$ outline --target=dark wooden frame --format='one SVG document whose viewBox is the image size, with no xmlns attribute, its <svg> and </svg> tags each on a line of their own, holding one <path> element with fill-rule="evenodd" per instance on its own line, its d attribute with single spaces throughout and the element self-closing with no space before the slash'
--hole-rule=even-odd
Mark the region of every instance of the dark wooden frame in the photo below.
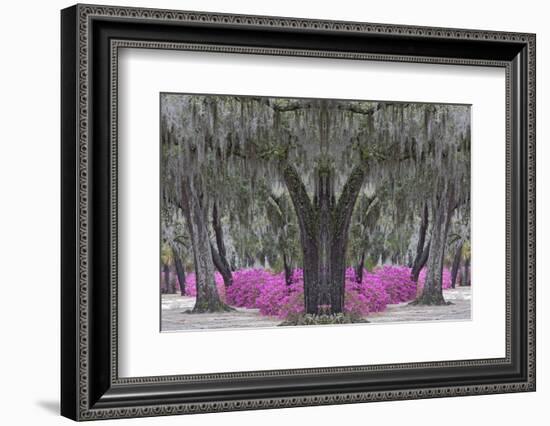
<svg viewBox="0 0 550 426">
<path fill-rule="evenodd" d="M 61 122 L 62 197 L 61 370 L 61 414 L 76 420 L 284 407 L 526 391 L 535 391 L 535 35 L 527 34 L 251 16 L 81 5 L 63 9 L 61 16 L 62 115 Z M 355 366 L 182 376 L 119 378 L 117 371 L 117 221 L 116 127 L 117 49 L 121 47 L 137 47 L 323 57 L 349 59 L 493 66 L 506 68 L 507 137 L 506 186 L 507 209 L 506 213 L 507 347 L 506 358 L 371 366 Z"/>
</svg>

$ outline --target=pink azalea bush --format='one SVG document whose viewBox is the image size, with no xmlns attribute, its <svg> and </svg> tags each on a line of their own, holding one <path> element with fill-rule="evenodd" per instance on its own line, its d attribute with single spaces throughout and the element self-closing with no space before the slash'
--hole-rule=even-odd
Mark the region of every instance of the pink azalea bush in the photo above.
<svg viewBox="0 0 550 426">
<path fill-rule="evenodd" d="M 233 272 L 233 284 L 226 289 L 221 275 L 216 271 L 215 279 L 220 297 L 228 304 L 232 306 L 258 309 L 262 315 L 277 317 L 284 319 L 304 313 L 303 270 L 299 269 L 294 270 L 291 285 L 286 284 L 284 273 L 273 273 L 266 269 L 244 269 Z M 371 272 L 364 270 L 361 282 L 357 282 L 354 268 L 347 268 L 345 272 L 345 293 L 344 312 L 352 315 L 362 317 L 385 310 L 388 304 L 394 304 L 413 300 L 417 293 L 417 284 L 410 279 L 411 269 L 405 266 L 382 266 Z M 196 297 L 196 280 L 194 272 L 186 275 L 186 295 Z M 443 289 L 451 288 L 451 272 L 444 267 L 443 276 Z M 425 280 L 426 272 L 424 268 L 420 274 L 418 284 L 421 290 Z"/>
<path fill-rule="evenodd" d="M 389 297 L 381 283 L 376 281 L 370 282 L 364 281 L 360 283 L 352 281 L 346 280 L 345 285 L 344 308 L 344 312 L 360 317 L 369 315 L 370 313 L 383 311 L 390 302 Z"/>
<path fill-rule="evenodd" d="M 244 269 L 233 272 L 233 284 L 226 290 L 226 299 L 227 303 L 234 306 L 250 308 L 255 308 L 257 300 L 263 290 L 264 291 L 273 285 L 273 274 L 266 270 L 262 269 Z"/>
<path fill-rule="evenodd" d="M 411 275 L 411 269 L 404 266 L 383 266 L 370 275 L 374 275 L 382 284 L 389 296 L 391 304 L 399 303 L 411 300 L 416 297 L 416 283 L 410 279 Z"/>
<path fill-rule="evenodd" d="M 283 273 L 275 274 L 263 269 L 236 270 L 233 275 L 233 284 L 226 290 L 226 300 L 230 305 L 249 308 L 258 308 L 263 315 L 275 316 L 283 318 L 287 317 L 291 313 L 298 313 L 303 312 L 303 274 L 301 270 L 294 271 L 292 285 L 288 286 L 285 281 Z"/>
<path fill-rule="evenodd" d="M 249 269 L 235 272 L 233 276 L 233 284 L 226 292 L 226 302 L 234 306 L 259 309 L 262 315 L 274 316 L 284 319 L 304 312 L 303 272 L 300 268 L 294 271 L 291 285 L 286 284 L 283 273 L 275 274 L 263 269 Z M 384 310 L 388 304 L 414 299 L 416 292 L 416 285 L 410 279 L 410 269 L 405 267 L 385 266 L 371 273 L 364 271 L 362 282 L 356 282 L 354 268 L 347 268 L 345 278 L 345 312 L 360 316 L 365 316 L 371 313 Z"/>
<path fill-rule="evenodd" d="M 372 272 L 364 270 L 361 282 L 357 282 L 355 272 L 352 267 L 346 270 L 345 293 L 345 303 L 344 310 L 349 313 L 359 316 L 366 316 L 371 313 L 383 311 L 388 304 L 394 304 L 414 299 L 416 292 L 416 284 L 410 280 L 410 268 L 399 266 L 384 266 Z"/>
</svg>

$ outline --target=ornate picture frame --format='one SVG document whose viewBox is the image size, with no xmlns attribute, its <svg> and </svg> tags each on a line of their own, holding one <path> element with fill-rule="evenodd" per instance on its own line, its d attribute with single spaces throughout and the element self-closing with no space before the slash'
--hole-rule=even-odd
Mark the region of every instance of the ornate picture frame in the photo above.
<svg viewBox="0 0 550 426">
<path fill-rule="evenodd" d="M 76 5 L 61 11 L 62 99 L 61 143 L 62 183 L 61 381 L 61 414 L 74 420 L 85 420 L 259 409 L 531 391 L 535 390 L 535 38 L 533 34 L 254 16 L 88 5 Z M 118 252 L 117 118 L 118 114 L 118 53 L 121 48 L 176 50 L 413 63 L 488 66 L 506 70 L 506 230 L 506 316 L 506 357 L 465 360 L 364 365 L 142 377 L 119 377 L 117 264 Z"/>
</svg>

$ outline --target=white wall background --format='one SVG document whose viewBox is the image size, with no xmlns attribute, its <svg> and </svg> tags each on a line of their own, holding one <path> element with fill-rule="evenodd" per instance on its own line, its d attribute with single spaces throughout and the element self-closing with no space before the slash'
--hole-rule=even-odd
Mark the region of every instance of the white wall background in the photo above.
<svg viewBox="0 0 550 426">
<path fill-rule="evenodd" d="M 68 1 L 53 0 L 48 2 L 24 1 L 2 4 L 0 84 L 0 294 L 0 420 L 5 425 L 34 424 L 46 425 L 69 424 L 68 420 L 58 416 L 59 392 L 59 180 L 59 9 L 71 5 Z M 103 0 L 104 4 L 122 4 L 135 6 L 392 23 L 533 32 L 537 33 L 538 191 L 538 391 L 534 393 L 292 409 L 147 419 L 119 420 L 119 424 L 255 425 L 306 424 L 322 425 L 351 423 L 355 424 L 462 425 L 490 422 L 497 425 L 546 424 L 550 397 L 550 316 L 545 306 L 550 300 L 550 291 L 545 287 L 550 275 L 545 263 L 550 256 L 550 196 L 544 188 L 550 184 L 550 150 L 546 142 L 550 131 L 545 119 L 550 113 L 550 94 L 547 89 L 550 72 L 550 28 L 547 23 L 549 12 L 541 0 L 507 1 L 470 1 L 387 0 L 382 2 L 281 0 L 265 2 L 249 0 L 151 0 L 113 1 Z"/>
</svg>

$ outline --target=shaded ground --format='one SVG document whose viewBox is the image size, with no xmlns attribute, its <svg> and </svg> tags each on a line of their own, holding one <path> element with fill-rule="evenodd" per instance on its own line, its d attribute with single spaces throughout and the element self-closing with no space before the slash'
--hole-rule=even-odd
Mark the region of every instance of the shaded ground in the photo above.
<svg viewBox="0 0 550 426">
<path fill-rule="evenodd" d="M 196 300 L 192 297 L 183 297 L 176 294 L 172 295 L 162 295 L 162 331 L 177 331 L 207 329 L 272 327 L 281 324 L 280 319 L 260 315 L 258 309 L 237 308 L 235 312 L 230 312 L 199 314 L 189 314 L 184 312 L 192 309 Z M 387 309 L 383 312 L 372 314 L 367 318 L 370 323 L 415 322 L 419 321 L 464 320 L 471 320 L 471 287 L 459 287 L 455 289 L 444 290 L 444 298 L 454 304 L 445 306 L 410 306 L 407 302 L 398 304 L 388 305 Z"/>
</svg>

